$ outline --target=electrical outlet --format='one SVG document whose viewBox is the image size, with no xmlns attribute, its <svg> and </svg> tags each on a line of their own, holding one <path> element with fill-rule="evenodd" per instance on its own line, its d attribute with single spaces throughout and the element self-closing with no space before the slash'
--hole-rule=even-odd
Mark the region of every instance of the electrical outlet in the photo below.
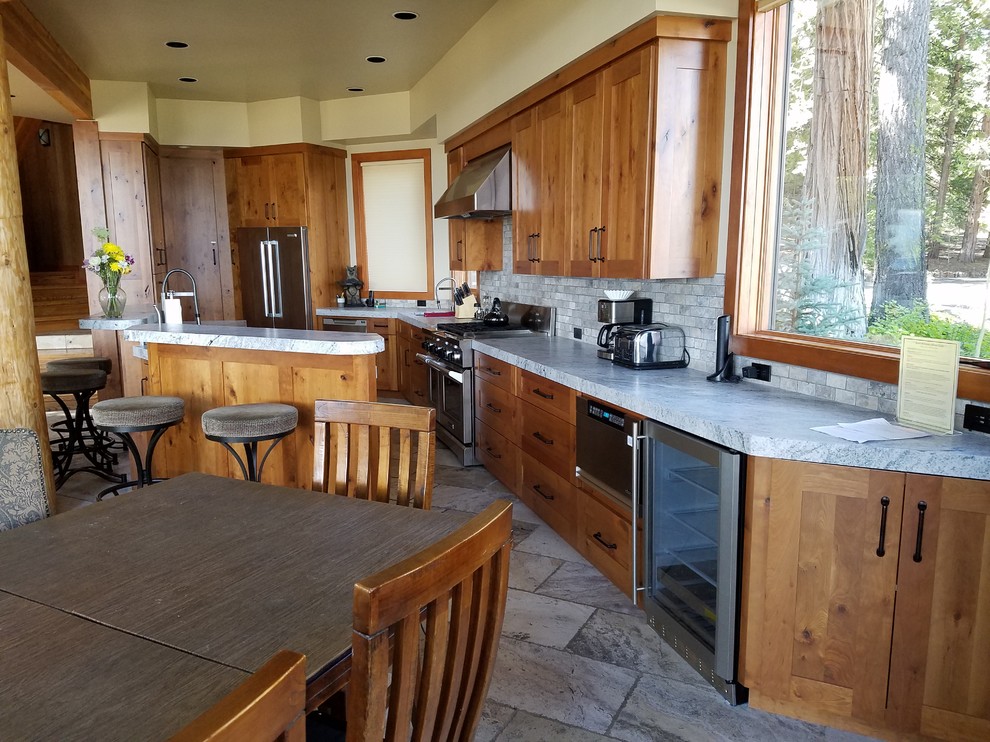
<svg viewBox="0 0 990 742">
<path fill-rule="evenodd" d="M 573 329 L 573 333 L 574 339 L 582 339 L 582 337 L 583 333 L 582 328 L 576 327 L 574 328 Z"/>
<path fill-rule="evenodd" d="M 770 364 L 754 363 L 749 366 L 744 367 L 742 370 L 742 374 L 744 378 L 750 378 L 768 382 L 771 380 L 771 368 Z"/>
<path fill-rule="evenodd" d="M 425 307 L 428 305 L 427 304 L 426 300 L 417 300 L 417 307 Z"/>
<path fill-rule="evenodd" d="M 966 404 L 964 410 L 963 428 L 970 430 L 985 433 L 990 433 L 990 407 L 981 406 L 973 404 Z"/>
</svg>

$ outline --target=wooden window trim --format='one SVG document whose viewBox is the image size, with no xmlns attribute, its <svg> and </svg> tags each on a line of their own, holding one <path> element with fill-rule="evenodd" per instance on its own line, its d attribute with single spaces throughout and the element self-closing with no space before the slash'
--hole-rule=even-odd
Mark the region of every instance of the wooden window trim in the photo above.
<svg viewBox="0 0 990 742">
<path fill-rule="evenodd" d="M 778 49 L 787 42 L 786 2 L 761 13 L 756 0 L 740 0 L 733 142 L 724 310 L 734 321 L 731 350 L 737 354 L 896 384 L 898 380 L 899 348 L 805 336 L 762 330 L 762 318 L 767 316 L 772 286 L 772 257 L 770 253 L 776 221 L 777 193 L 764 185 L 775 180 L 780 165 L 779 128 L 774 126 L 783 97 L 786 69 Z M 990 402 L 990 368 L 966 364 L 959 370 L 958 397 Z"/>
<path fill-rule="evenodd" d="M 425 252 L 427 276 L 427 285 L 422 292 L 410 291 L 382 291 L 375 289 L 375 296 L 381 298 L 428 300 L 434 299 L 434 244 L 432 203 L 431 150 L 427 149 L 402 150 L 366 153 L 356 153 L 351 156 L 355 228 L 356 253 L 358 265 L 364 265 L 366 272 L 369 265 L 363 189 L 363 177 L 361 165 L 368 162 L 378 162 L 422 159 L 424 163 L 424 216 L 426 239 Z M 362 278 L 367 282 L 369 277 L 366 275 Z"/>
</svg>

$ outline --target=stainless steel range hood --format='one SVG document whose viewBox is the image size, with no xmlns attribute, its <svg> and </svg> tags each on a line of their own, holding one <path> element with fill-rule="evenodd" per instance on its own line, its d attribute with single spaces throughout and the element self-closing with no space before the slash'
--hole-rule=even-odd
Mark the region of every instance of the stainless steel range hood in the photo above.
<svg viewBox="0 0 990 742">
<path fill-rule="evenodd" d="M 509 145 L 470 161 L 455 178 L 436 204 L 434 210 L 435 218 L 495 218 L 509 215 L 511 211 L 511 166 Z"/>
</svg>

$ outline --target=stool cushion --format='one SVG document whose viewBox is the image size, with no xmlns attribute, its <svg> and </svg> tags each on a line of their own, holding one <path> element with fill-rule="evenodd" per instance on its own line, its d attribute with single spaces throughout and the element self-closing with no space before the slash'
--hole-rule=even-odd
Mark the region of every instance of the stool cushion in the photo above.
<svg viewBox="0 0 990 742">
<path fill-rule="evenodd" d="M 219 407 L 204 412 L 202 416 L 202 425 L 205 435 L 217 438 L 227 438 L 236 439 L 255 438 L 262 440 L 292 431 L 298 423 L 298 411 L 294 406 L 277 403 L 259 403 Z"/>
<path fill-rule="evenodd" d="M 59 370 L 67 368 L 72 368 L 95 369 L 103 371 L 109 375 L 112 371 L 112 360 L 107 357 L 92 356 L 88 357 L 78 357 L 50 360 L 47 364 L 47 370 Z"/>
<path fill-rule="evenodd" d="M 81 368 L 61 368 L 45 371 L 40 374 L 42 391 L 47 394 L 71 393 L 93 391 L 104 388 L 106 384 L 107 373 L 101 370 Z"/>
<path fill-rule="evenodd" d="M 181 398 L 166 396 L 137 396 L 103 400 L 91 407 L 91 415 L 96 426 L 110 430 L 119 429 L 150 429 L 167 426 L 181 421 L 184 415 L 184 402 Z"/>
</svg>

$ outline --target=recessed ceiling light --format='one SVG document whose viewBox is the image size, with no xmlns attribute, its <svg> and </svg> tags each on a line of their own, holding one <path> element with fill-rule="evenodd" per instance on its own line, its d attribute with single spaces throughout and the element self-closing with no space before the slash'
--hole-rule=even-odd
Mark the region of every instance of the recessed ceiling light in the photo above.
<svg viewBox="0 0 990 742">
<path fill-rule="evenodd" d="M 394 13 L 393 12 L 393 17 L 399 20 L 413 20 L 418 18 L 418 14 L 414 12 L 410 11 L 399 11 Z"/>
<path fill-rule="evenodd" d="M 386 62 L 386 57 L 378 55 L 373 55 L 366 57 L 366 61 L 370 63 L 378 64 Z"/>
<path fill-rule="evenodd" d="M 347 90 L 349 92 L 360 93 L 358 92 L 363 92 L 366 90 L 362 87 L 348 87 Z"/>
<path fill-rule="evenodd" d="M 193 77 L 180 77 L 177 79 L 181 82 L 188 83 L 194 83 L 198 82 L 198 79 Z"/>
<path fill-rule="evenodd" d="M 189 44 L 185 42 L 179 41 L 169 41 L 164 43 L 166 47 L 177 49 L 181 49 L 188 48 Z"/>
</svg>

